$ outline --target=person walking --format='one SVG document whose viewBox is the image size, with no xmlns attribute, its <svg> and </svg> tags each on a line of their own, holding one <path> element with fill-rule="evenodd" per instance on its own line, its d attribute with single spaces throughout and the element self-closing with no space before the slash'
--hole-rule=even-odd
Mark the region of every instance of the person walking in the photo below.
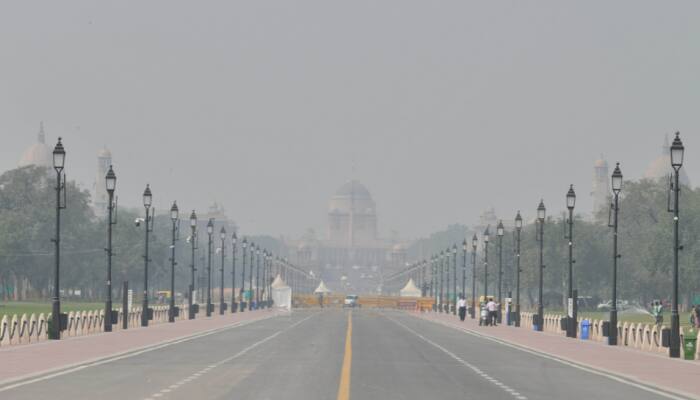
<svg viewBox="0 0 700 400">
<path fill-rule="evenodd" d="M 465 320 L 466 314 L 466 301 L 463 295 L 460 295 L 460 297 L 457 303 L 459 315 L 459 317 L 462 322 Z"/>
<path fill-rule="evenodd" d="M 488 320 L 490 325 L 495 326 L 496 326 L 497 322 L 497 313 L 498 307 L 497 303 L 492 299 L 494 298 L 489 298 L 489 300 L 486 306 L 486 308 L 488 312 Z"/>
</svg>

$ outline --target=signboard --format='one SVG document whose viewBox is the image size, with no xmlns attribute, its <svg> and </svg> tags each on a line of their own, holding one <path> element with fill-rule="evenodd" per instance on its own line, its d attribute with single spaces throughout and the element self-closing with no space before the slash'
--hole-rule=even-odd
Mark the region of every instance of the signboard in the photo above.
<svg viewBox="0 0 700 400">
<path fill-rule="evenodd" d="M 573 298 L 568 298 L 568 301 L 567 314 L 569 318 L 573 318 L 573 307 L 574 303 L 573 302 Z"/>
<path fill-rule="evenodd" d="M 133 300 L 133 290 L 131 289 L 129 289 L 127 293 L 127 301 L 128 307 L 127 305 L 128 311 L 130 311 L 132 310 Z"/>
</svg>

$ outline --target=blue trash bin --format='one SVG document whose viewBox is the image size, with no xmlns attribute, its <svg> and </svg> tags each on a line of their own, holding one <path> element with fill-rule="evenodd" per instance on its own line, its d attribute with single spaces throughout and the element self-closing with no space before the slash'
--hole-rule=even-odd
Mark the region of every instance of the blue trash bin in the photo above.
<svg viewBox="0 0 700 400">
<path fill-rule="evenodd" d="M 589 320 L 585 319 L 581 322 L 581 327 L 580 338 L 583 340 L 588 340 L 590 336 L 590 328 L 591 324 Z"/>
</svg>

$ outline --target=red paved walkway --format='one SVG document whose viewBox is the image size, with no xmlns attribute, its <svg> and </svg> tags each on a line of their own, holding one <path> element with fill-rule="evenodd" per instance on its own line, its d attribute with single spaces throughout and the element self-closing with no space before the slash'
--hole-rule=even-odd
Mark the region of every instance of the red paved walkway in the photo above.
<svg viewBox="0 0 700 400">
<path fill-rule="evenodd" d="M 172 341 L 199 333 L 227 327 L 242 322 L 260 319 L 276 315 L 274 310 L 259 310 L 250 312 L 227 314 L 223 316 L 215 315 L 209 318 L 201 317 L 194 320 L 184 320 L 173 323 L 163 323 L 144 328 L 137 328 L 63 339 L 59 341 L 45 341 L 34 344 L 4 347 L 0 351 L 0 383 L 67 367 L 73 365 L 120 354 L 167 341 Z"/>
<path fill-rule="evenodd" d="M 547 332 L 537 332 L 523 328 L 501 325 L 494 327 L 478 326 L 478 320 L 467 318 L 464 322 L 460 322 L 458 317 L 450 314 L 430 313 L 415 314 L 428 320 L 449 325 L 470 332 L 480 334 L 551 355 L 557 358 L 599 370 L 613 373 L 647 385 L 656 386 L 688 396 L 700 399 L 700 362 L 671 359 L 663 354 L 646 352 L 624 347 L 612 347 L 603 343 L 587 340 L 573 339 Z"/>
</svg>

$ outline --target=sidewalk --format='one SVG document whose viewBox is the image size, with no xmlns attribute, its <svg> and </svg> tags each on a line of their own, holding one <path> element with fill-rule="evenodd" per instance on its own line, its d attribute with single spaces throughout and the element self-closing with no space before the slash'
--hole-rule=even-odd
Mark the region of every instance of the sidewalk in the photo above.
<svg viewBox="0 0 700 400">
<path fill-rule="evenodd" d="M 209 318 L 202 317 L 192 320 L 185 320 L 174 323 L 164 323 L 150 326 L 84 336 L 66 338 L 59 341 L 47 341 L 25 345 L 0 348 L 0 383 L 6 383 L 21 378 L 66 368 L 76 365 L 132 351 L 166 342 L 248 321 L 253 321 L 279 315 L 275 310 L 259 310 L 233 314 L 215 315 Z"/>
<path fill-rule="evenodd" d="M 575 364 L 629 379 L 646 386 L 653 386 L 685 396 L 700 399 L 700 363 L 695 361 L 687 361 L 669 358 L 662 354 L 648 353 L 628 348 L 608 346 L 598 342 L 569 338 L 546 332 L 537 332 L 523 328 L 501 325 L 495 327 L 485 326 L 478 326 L 478 319 L 467 319 L 462 323 L 456 315 L 429 312 L 419 314 L 411 313 L 417 317 L 457 328 L 475 334 L 489 337 L 551 356 Z"/>
</svg>

